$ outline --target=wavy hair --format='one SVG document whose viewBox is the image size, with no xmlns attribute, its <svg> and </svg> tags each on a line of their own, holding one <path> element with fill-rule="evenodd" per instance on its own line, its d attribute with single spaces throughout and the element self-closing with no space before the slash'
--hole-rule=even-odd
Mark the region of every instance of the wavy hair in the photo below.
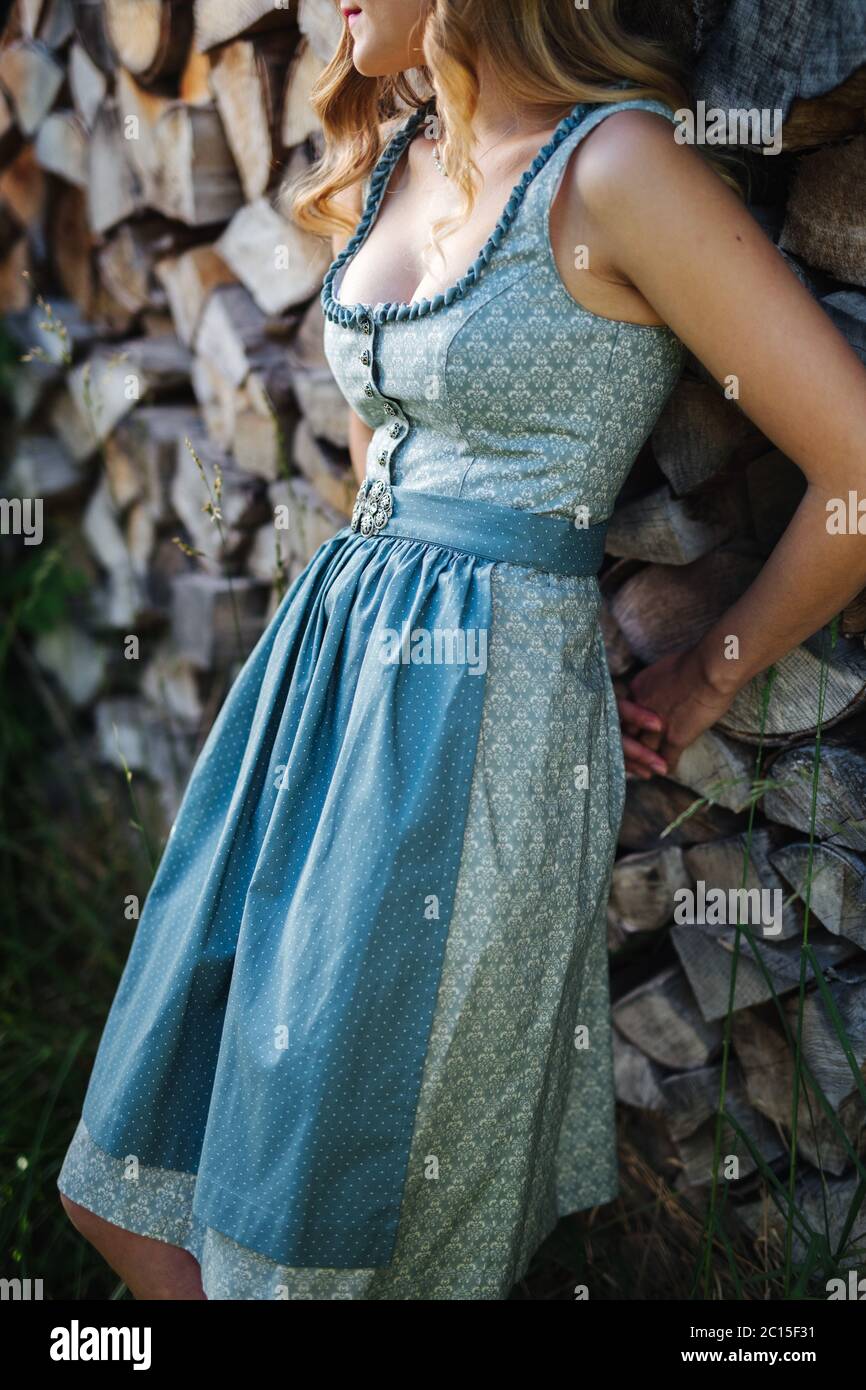
<svg viewBox="0 0 866 1390">
<path fill-rule="evenodd" d="M 672 46 L 660 39 L 636 34 L 623 22 L 620 0 L 592 0 L 587 9 L 578 8 L 574 0 L 424 0 L 416 36 L 425 64 L 393 75 L 370 77 L 357 73 L 352 60 L 352 39 L 345 26 L 337 51 L 313 89 L 310 100 L 324 132 L 324 154 L 315 164 L 284 186 L 280 201 L 284 212 L 303 230 L 325 237 L 354 230 L 356 222 L 336 200 L 341 192 L 368 177 L 398 124 L 435 94 L 436 100 L 435 128 L 427 133 L 439 139 L 443 163 L 464 201 L 460 214 L 433 222 L 430 245 L 438 249 L 439 232 L 450 223 L 462 224 L 474 208 L 479 169 L 472 159 L 472 121 L 479 95 L 478 58 L 482 49 L 497 77 L 516 102 L 541 119 L 560 109 L 564 115 L 578 103 L 607 103 L 640 98 L 660 100 L 674 111 L 693 109 L 684 66 Z M 743 196 L 733 169 L 737 157 L 696 147 L 721 178 Z"/>
</svg>

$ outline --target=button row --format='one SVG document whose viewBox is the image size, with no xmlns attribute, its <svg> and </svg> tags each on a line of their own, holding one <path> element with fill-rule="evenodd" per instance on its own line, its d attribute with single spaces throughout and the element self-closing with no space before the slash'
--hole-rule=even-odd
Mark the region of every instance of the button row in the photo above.
<svg viewBox="0 0 866 1390">
<path fill-rule="evenodd" d="M 364 386 L 364 392 L 367 399 L 381 399 L 385 415 L 392 418 L 388 429 L 388 436 L 397 442 L 408 432 L 409 422 L 395 403 L 382 396 L 374 384 L 371 376 Z M 389 466 L 393 446 L 389 445 L 379 450 L 377 458 L 378 463 L 385 467 Z M 364 348 L 359 355 L 360 362 L 365 368 L 372 369 L 373 355 L 369 348 Z M 369 319 L 363 318 L 359 321 L 359 326 L 365 335 L 372 334 L 372 325 Z"/>
</svg>

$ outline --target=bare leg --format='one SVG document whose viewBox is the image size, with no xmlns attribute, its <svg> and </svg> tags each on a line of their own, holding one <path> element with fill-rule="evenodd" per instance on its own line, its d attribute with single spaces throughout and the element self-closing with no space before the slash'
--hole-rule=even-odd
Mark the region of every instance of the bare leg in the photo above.
<svg viewBox="0 0 866 1390">
<path fill-rule="evenodd" d="M 200 1267 L 194 1256 L 184 1249 L 156 1239 L 139 1235 L 111 1223 L 61 1193 L 61 1202 L 73 1225 L 94 1247 L 123 1281 L 137 1300 L 205 1300 L 206 1296 L 202 1288 Z"/>
</svg>

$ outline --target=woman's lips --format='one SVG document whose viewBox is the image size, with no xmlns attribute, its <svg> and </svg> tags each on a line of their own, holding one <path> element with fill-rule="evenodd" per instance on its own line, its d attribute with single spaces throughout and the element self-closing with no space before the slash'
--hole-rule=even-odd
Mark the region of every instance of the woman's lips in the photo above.
<svg viewBox="0 0 866 1390">
<path fill-rule="evenodd" d="M 356 19 L 359 17 L 362 12 L 360 9 L 354 6 L 347 6 L 342 9 L 347 23 L 350 27 Z"/>
</svg>

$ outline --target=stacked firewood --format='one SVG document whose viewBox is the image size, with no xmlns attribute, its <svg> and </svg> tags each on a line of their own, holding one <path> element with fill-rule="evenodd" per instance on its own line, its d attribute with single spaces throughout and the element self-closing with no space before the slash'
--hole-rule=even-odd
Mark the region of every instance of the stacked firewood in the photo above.
<svg viewBox="0 0 866 1390">
<path fill-rule="evenodd" d="M 166 825 L 175 813 L 195 751 L 239 666 L 287 588 L 321 542 L 347 521 L 355 488 L 348 457 L 346 409 L 322 354 L 321 284 L 331 251 L 284 220 L 275 195 L 283 178 L 314 161 L 322 145 L 308 95 L 340 37 L 339 10 L 328 0 L 17 0 L 0 48 L 0 303 L 11 354 L 4 496 L 43 498 L 51 536 L 91 582 L 66 624 L 39 638 L 34 657 L 90 732 L 94 756 L 155 787 Z M 866 594 L 844 611 L 838 630 L 818 633 L 778 665 L 768 701 L 759 679 L 685 755 L 675 777 L 630 784 L 609 911 L 619 1098 L 643 1111 L 660 1162 L 673 1161 L 679 1185 L 699 1197 L 710 1184 L 726 1015 L 733 1002 L 723 1155 L 740 1161 L 725 1179 L 747 1223 L 764 1221 L 761 1164 L 784 1170 L 790 1138 L 793 1060 L 785 1029 L 796 1029 L 803 926 L 826 989 L 808 972 L 801 1050 L 812 1081 L 800 1107 L 798 1197 L 812 1210 L 821 1170 L 828 1179 L 833 1221 L 856 1185 L 864 1112 L 855 1078 L 831 1028 L 828 997 L 844 1022 L 857 1068 L 866 1063 Z M 801 498 L 805 480 L 693 358 L 623 492 L 609 534 L 604 620 L 611 670 L 619 677 L 700 636 L 755 576 Z M 866 358 L 866 244 L 863 239 L 866 142 L 866 69 L 829 94 L 790 107 L 781 156 L 750 155 L 753 209 L 793 268 L 862 357 Z M 744 936 L 732 993 L 735 916 L 690 923 L 676 904 L 699 890 L 778 889 L 784 905 L 770 934 L 755 926 L 756 953 Z M 665 6 L 667 36 L 686 52 L 695 42 L 695 10 L 707 33 L 725 17 L 726 0 L 698 5 Z M 823 728 L 818 769 L 813 769 L 818 719 Z M 658 8 L 635 0 L 635 17 Z"/>
</svg>

